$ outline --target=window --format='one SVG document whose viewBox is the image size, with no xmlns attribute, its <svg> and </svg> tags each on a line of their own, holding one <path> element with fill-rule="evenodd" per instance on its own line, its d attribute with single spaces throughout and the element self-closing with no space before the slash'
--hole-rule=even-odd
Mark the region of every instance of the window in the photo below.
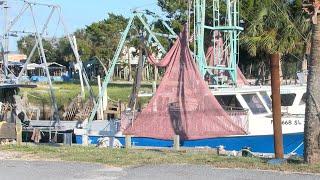
<svg viewBox="0 0 320 180">
<path fill-rule="evenodd" d="M 253 114 L 260 114 L 267 113 L 267 111 L 263 104 L 259 98 L 256 94 L 244 94 L 242 95 L 244 99 L 248 105 L 250 109 Z"/>
<path fill-rule="evenodd" d="M 306 104 L 307 98 L 307 97 L 306 93 L 304 93 L 299 104 L 299 105 L 303 105 Z"/>
<path fill-rule="evenodd" d="M 221 106 L 227 111 L 234 108 L 235 109 L 243 109 L 243 108 L 237 99 L 235 95 L 219 95 L 215 96 Z"/>
<path fill-rule="evenodd" d="M 269 109 L 272 109 L 272 103 L 271 99 L 266 92 L 260 92 L 260 93 L 267 105 Z"/>
<path fill-rule="evenodd" d="M 292 106 L 294 102 L 296 95 L 297 94 L 292 93 L 290 94 L 281 94 L 281 106 Z"/>
</svg>

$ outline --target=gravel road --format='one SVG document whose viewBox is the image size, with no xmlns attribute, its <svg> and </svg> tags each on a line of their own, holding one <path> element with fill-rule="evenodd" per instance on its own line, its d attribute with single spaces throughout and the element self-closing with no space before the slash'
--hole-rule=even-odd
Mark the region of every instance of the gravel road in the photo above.
<svg viewBox="0 0 320 180">
<path fill-rule="evenodd" d="M 36 179 L 39 180 L 43 179 L 47 180 L 51 180 L 55 179 L 60 180 L 137 180 L 201 180 L 209 179 L 234 180 L 257 180 L 255 179 L 264 180 L 311 180 L 320 179 L 320 176 L 305 174 L 294 174 L 276 172 L 252 170 L 232 169 L 215 169 L 208 166 L 186 165 L 170 165 L 142 166 L 122 169 L 122 168 L 109 167 L 104 165 L 97 164 L 66 162 L 40 161 L 0 160 L 0 180 L 32 180 Z"/>
</svg>

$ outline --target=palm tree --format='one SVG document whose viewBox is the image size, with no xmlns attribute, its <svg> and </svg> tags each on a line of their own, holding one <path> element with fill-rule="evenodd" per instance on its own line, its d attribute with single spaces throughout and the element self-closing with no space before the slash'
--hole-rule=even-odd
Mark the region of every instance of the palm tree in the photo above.
<svg viewBox="0 0 320 180">
<path fill-rule="evenodd" d="M 302 40 L 301 33 L 297 27 L 298 23 L 296 23 L 294 19 L 292 19 L 289 13 L 289 4 L 285 3 L 277 3 L 273 1 L 270 5 L 262 5 L 258 7 L 252 16 L 253 17 L 241 39 L 242 46 L 244 46 L 252 56 L 257 56 L 258 54 L 265 53 L 270 60 L 271 70 L 272 78 L 271 76 L 272 90 L 272 97 L 274 128 L 275 150 L 276 158 L 283 158 L 283 153 L 281 119 L 281 109 L 280 86 L 280 77 L 279 70 L 281 55 L 292 52 Z"/>
<path fill-rule="evenodd" d="M 312 15 L 312 19 L 313 25 L 312 29 L 311 46 L 311 56 L 308 68 L 307 96 L 306 109 L 305 123 L 304 148 L 304 157 L 306 162 L 312 164 L 320 162 L 320 90 L 319 92 L 320 86 L 320 80 L 319 76 L 320 72 L 320 15 L 316 12 L 319 10 L 320 2 L 319 0 L 309 0 L 307 7 Z"/>
</svg>

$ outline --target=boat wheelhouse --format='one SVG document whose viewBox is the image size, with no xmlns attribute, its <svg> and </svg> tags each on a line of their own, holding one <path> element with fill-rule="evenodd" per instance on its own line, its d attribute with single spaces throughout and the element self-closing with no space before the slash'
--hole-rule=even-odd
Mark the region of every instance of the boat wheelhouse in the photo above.
<svg viewBox="0 0 320 180">
<path fill-rule="evenodd" d="M 269 89 L 264 87 L 252 87 L 248 86 L 248 87 L 224 89 L 216 90 L 212 91 L 222 107 L 228 112 L 230 116 L 235 116 L 233 117 L 239 118 L 239 114 L 235 113 L 235 110 L 248 111 L 247 115 L 248 123 L 248 134 L 253 135 L 264 135 L 273 134 L 273 130 L 272 109 L 271 99 L 269 95 Z M 294 133 L 303 132 L 304 128 L 304 116 L 292 115 L 284 113 L 282 117 L 282 130 L 284 134 L 290 133 Z M 300 100 L 296 99 L 295 101 L 297 102 Z M 298 94 L 297 99 L 299 95 Z"/>
</svg>

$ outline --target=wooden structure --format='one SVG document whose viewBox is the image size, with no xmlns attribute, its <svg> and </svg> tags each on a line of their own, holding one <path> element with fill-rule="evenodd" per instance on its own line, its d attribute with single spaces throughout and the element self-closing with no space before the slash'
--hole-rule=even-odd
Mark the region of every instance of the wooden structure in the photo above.
<svg viewBox="0 0 320 180">
<path fill-rule="evenodd" d="M 66 110 L 63 114 L 63 120 L 66 121 L 76 121 L 76 120 L 81 122 L 89 118 L 91 112 L 94 106 L 93 99 L 88 99 L 85 103 L 82 99 L 80 95 L 78 95 L 69 105 Z M 103 111 L 104 113 L 104 117 L 109 120 L 109 119 L 120 118 L 121 110 L 122 112 L 125 108 L 124 104 L 119 101 L 114 101 L 109 99 L 109 102 L 107 108 Z"/>
<path fill-rule="evenodd" d="M 0 122 L 0 141 L 4 139 L 16 139 L 16 130 L 15 132 L 16 127 L 15 123 Z"/>
</svg>

